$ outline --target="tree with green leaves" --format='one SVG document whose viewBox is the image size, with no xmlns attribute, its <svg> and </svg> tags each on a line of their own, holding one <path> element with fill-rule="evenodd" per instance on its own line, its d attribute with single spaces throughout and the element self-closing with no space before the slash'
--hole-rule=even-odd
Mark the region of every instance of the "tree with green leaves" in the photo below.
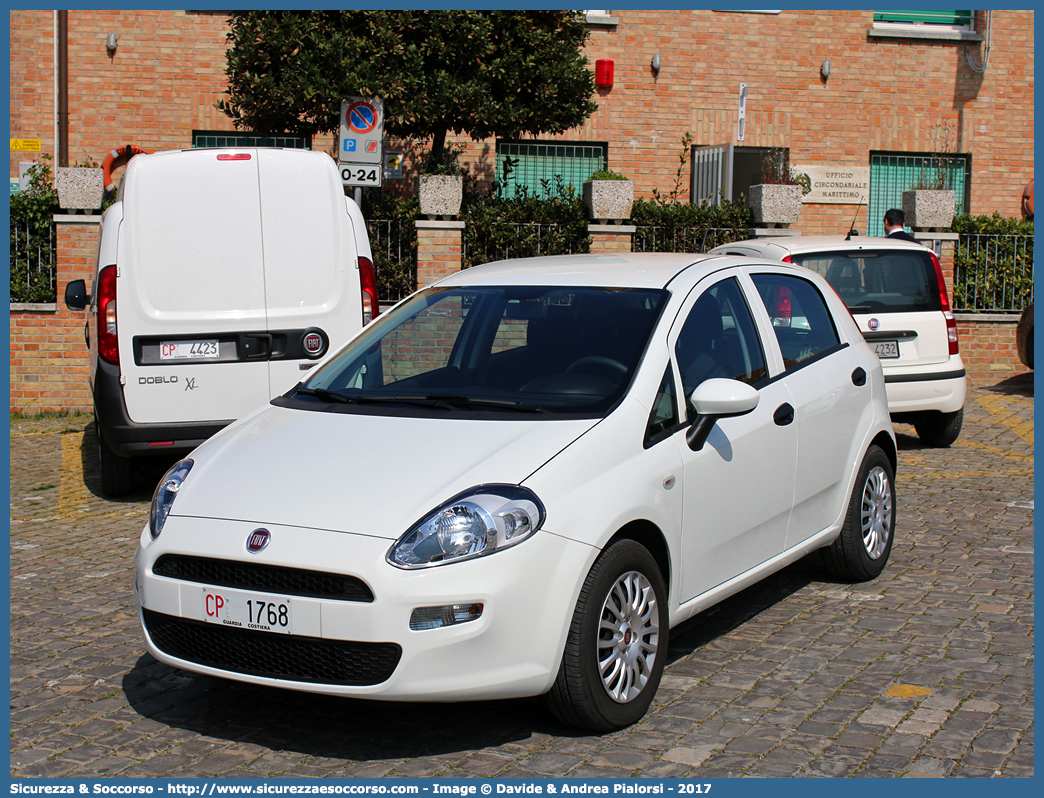
<svg viewBox="0 0 1044 798">
<path fill-rule="evenodd" d="M 250 11 L 231 14 L 226 67 L 230 98 L 218 105 L 239 127 L 263 133 L 289 132 L 304 136 L 332 132 L 338 129 L 341 100 L 352 95 L 384 98 L 386 133 L 405 139 L 432 140 L 431 157 L 437 161 L 444 153 L 447 132 L 454 131 L 476 139 L 560 133 L 583 123 L 595 110 L 593 76 L 581 49 L 589 35 L 581 12 L 571 11 Z"/>
</svg>

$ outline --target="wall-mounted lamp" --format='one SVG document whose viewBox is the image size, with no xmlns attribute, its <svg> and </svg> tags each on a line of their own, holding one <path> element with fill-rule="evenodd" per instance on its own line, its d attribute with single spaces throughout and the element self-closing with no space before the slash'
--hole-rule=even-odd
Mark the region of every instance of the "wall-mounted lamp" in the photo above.
<svg viewBox="0 0 1044 798">
<path fill-rule="evenodd" d="M 116 32 L 110 32 L 107 36 L 105 45 L 107 50 L 110 55 L 114 54 L 118 45 L 118 38 Z"/>
<path fill-rule="evenodd" d="M 829 78 L 831 71 L 831 62 L 827 59 L 822 63 L 820 71 L 823 79 L 825 80 Z"/>
<path fill-rule="evenodd" d="M 652 70 L 658 73 L 660 71 L 662 64 L 662 58 L 660 52 L 656 52 L 652 58 L 651 63 Z"/>
</svg>

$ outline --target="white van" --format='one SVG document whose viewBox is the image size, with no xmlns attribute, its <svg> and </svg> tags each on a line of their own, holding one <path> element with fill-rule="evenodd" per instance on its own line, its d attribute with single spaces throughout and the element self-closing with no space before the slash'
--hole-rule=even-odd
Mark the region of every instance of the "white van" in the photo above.
<svg viewBox="0 0 1044 798">
<path fill-rule="evenodd" d="M 294 386 L 327 352 L 340 346 L 378 313 L 374 266 L 364 221 L 356 202 L 345 196 L 337 168 L 329 155 L 304 150 L 251 148 L 168 151 L 136 156 L 129 161 L 116 202 L 103 214 L 93 290 L 88 301 L 84 280 L 70 282 L 64 298 L 69 309 L 86 309 L 91 386 L 100 445 L 103 491 L 112 497 L 133 491 L 134 458 L 150 454 L 187 452 L 233 421 Z"/>
</svg>

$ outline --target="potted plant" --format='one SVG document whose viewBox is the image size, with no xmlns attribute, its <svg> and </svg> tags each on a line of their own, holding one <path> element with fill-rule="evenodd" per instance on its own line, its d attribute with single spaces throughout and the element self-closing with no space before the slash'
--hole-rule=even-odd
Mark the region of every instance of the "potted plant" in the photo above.
<svg viewBox="0 0 1044 798">
<path fill-rule="evenodd" d="M 925 159 L 911 189 L 903 192 L 902 203 L 906 224 L 915 230 L 942 230 L 951 227 L 956 210 L 956 192 L 954 188 L 954 168 L 959 163 L 955 157 L 953 126 L 947 122 L 937 126 L 936 140 L 938 145 L 935 153 Z"/>
<path fill-rule="evenodd" d="M 748 202 L 754 216 L 754 223 L 759 226 L 785 228 L 798 221 L 802 202 L 802 196 L 810 191 L 810 180 L 807 175 L 796 173 L 789 165 L 789 151 L 785 148 L 771 148 L 763 158 L 761 182 L 750 187 Z"/>
<path fill-rule="evenodd" d="M 450 143 L 429 151 L 423 160 L 418 178 L 418 194 L 421 214 L 427 215 L 429 219 L 437 217 L 445 218 L 455 216 L 459 213 L 462 200 L 463 188 L 462 168 L 458 162 L 465 145 Z"/>
<path fill-rule="evenodd" d="M 66 211 L 93 211 L 101 208 L 104 194 L 103 170 L 99 167 L 86 166 L 58 167 L 55 174 L 55 188 L 58 194 L 59 208 Z"/>
<path fill-rule="evenodd" d="M 611 222 L 618 224 L 630 217 L 634 196 L 633 182 L 621 174 L 607 170 L 594 173 L 582 186 L 582 197 L 590 219 L 603 224 Z"/>
</svg>

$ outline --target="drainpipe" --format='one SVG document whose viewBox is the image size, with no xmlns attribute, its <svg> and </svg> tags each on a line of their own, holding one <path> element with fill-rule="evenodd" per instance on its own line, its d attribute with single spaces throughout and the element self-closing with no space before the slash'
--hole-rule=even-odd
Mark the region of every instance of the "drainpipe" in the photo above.
<svg viewBox="0 0 1044 798">
<path fill-rule="evenodd" d="M 58 139 L 58 166 L 67 167 L 68 163 L 69 112 L 68 107 L 68 10 L 58 10 Z"/>
</svg>

